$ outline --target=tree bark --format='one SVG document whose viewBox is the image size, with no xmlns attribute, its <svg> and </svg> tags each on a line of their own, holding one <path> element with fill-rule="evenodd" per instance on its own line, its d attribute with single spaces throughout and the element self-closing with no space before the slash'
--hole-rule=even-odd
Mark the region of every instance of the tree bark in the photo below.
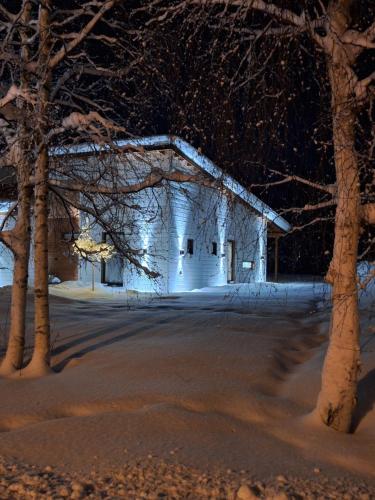
<svg viewBox="0 0 375 500">
<path fill-rule="evenodd" d="M 13 254 L 14 261 L 10 316 L 10 327 L 6 354 L 0 366 L 0 374 L 7 375 L 22 367 L 24 355 L 28 277 L 28 268 L 30 255 L 31 235 L 30 220 L 31 216 L 30 212 L 31 208 L 32 189 L 29 184 L 30 180 L 30 164 L 29 160 L 30 138 L 27 123 L 27 105 L 21 103 L 23 109 L 19 116 L 22 120 L 18 127 L 19 133 L 19 141 L 16 160 L 17 178 L 18 203 L 16 224 L 11 233 L 10 248 Z M 21 21 L 20 35 L 22 40 L 21 59 L 25 67 L 29 61 L 29 55 L 27 25 L 30 19 L 31 5 L 30 0 L 24 0 Z M 26 92 L 29 85 L 28 73 L 23 69 L 21 76 L 21 89 Z"/>
<path fill-rule="evenodd" d="M 337 204 L 335 220 L 335 234 L 333 256 L 326 280 L 332 284 L 332 300 L 333 304 L 329 343 L 322 374 L 322 384 L 317 404 L 317 410 L 326 425 L 342 432 L 350 432 L 353 413 L 356 403 L 357 380 L 360 367 L 359 323 L 357 283 L 357 258 L 359 235 L 360 211 L 360 193 L 358 164 L 355 148 L 356 103 L 353 94 L 353 83 L 344 49 L 338 45 L 328 60 L 328 66 L 332 95 L 332 107 L 334 154 L 337 182 Z"/>
<path fill-rule="evenodd" d="M 39 21 L 40 41 L 40 52 L 38 64 L 40 71 L 40 83 L 38 91 L 37 124 L 36 135 L 37 139 L 38 155 L 35 171 L 35 267 L 34 302 L 35 306 L 34 317 L 35 338 L 33 356 L 28 369 L 38 376 L 49 371 L 50 361 L 50 330 L 48 284 L 48 181 L 49 165 L 48 148 L 46 142 L 48 127 L 48 111 L 50 87 L 50 71 L 48 67 L 48 60 L 50 52 L 50 33 L 49 6 L 48 0 L 41 1 Z"/>
<path fill-rule="evenodd" d="M 28 167 L 26 171 L 19 167 L 20 172 L 18 176 L 18 206 L 17 221 L 15 227 L 12 231 L 11 242 L 11 248 L 14 259 L 13 280 L 11 296 L 10 321 L 10 327 L 6 354 L 1 364 L 0 370 L 0 374 L 7 375 L 22 367 L 24 354 L 26 313 L 28 278 L 28 270 L 30 247 L 30 219 L 31 189 L 26 184 L 25 173 L 28 181 Z"/>
</svg>

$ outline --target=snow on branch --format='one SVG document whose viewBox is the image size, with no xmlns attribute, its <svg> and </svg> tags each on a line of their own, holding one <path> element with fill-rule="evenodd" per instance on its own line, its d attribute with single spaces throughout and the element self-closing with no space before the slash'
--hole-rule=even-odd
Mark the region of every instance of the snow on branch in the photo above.
<svg viewBox="0 0 375 500">
<path fill-rule="evenodd" d="M 116 125 L 112 122 L 108 120 L 103 117 L 97 112 L 92 111 L 87 114 L 85 114 L 78 112 L 73 112 L 68 116 L 63 119 L 61 127 L 51 130 L 48 136 L 50 138 L 55 135 L 63 133 L 70 129 L 83 130 L 91 131 L 100 136 L 100 132 L 99 128 L 95 124 L 95 123 L 99 124 L 103 129 L 112 131 L 113 132 L 126 132 L 123 128 Z"/>
<path fill-rule="evenodd" d="M 231 5 L 240 7 L 244 7 L 262 12 L 289 24 L 291 24 L 297 27 L 304 28 L 307 26 L 306 19 L 304 11 L 299 15 L 286 8 L 282 8 L 272 3 L 268 3 L 262 0 L 246 0 L 248 1 L 240 0 L 191 0 L 191 3 L 200 3 L 203 5 L 208 5 L 220 4 L 226 6 Z"/>
<path fill-rule="evenodd" d="M 5 95 L 5 96 L 0 99 L 0 108 L 2 108 L 14 100 L 19 97 L 23 98 L 25 101 L 29 102 L 33 102 L 33 100 L 29 93 L 21 90 L 21 89 L 14 84 L 12 84 Z"/>
<path fill-rule="evenodd" d="M 271 185 L 280 184 L 295 181 L 309 186 L 313 188 L 327 193 L 335 197 L 336 191 L 336 185 L 325 185 L 311 181 L 296 175 L 292 175 L 286 174 L 274 169 L 269 169 L 273 173 L 282 176 L 283 178 L 282 180 L 271 183 Z"/>
<path fill-rule="evenodd" d="M 357 55 L 364 49 L 375 49 L 375 44 L 373 40 L 374 34 L 371 36 L 369 36 L 356 30 L 350 29 L 345 32 L 340 38 L 343 43 L 354 46 L 354 47 L 358 48 Z"/>
</svg>

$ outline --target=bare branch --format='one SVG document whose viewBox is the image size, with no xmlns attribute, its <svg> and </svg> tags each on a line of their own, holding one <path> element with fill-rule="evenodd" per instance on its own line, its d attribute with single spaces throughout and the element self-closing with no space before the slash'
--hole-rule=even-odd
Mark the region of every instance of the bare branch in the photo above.
<svg viewBox="0 0 375 500">
<path fill-rule="evenodd" d="M 299 15 L 288 9 L 279 7 L 273 3 L 267 3 L 262 0 L 222 0 L 190 0 L 190 3 L 207 5 L 222 5 L 226 6 L 231 5 L 240 7 L 244 7 L 262 12 L 278 19 L 289 24 L 302 28 L 306 26 L 306 20 L 304 11 Z"/>
<path fill-rule="evenodd" d="M 356 30 L 351 30 L 346 31 L 341 37 L 341 41 L 345 44 L 351 45 L 360 49 L 356 53 L 357 56 L 363 49 L 375 49 L 375 43 L 373 42 L 374 34 L 372 37 L 368 36 L 364 33 L 362 33 Z"/>
<path fill-rule="evenodd" d="M 18 205 L 18 201 L 15 201 L 9 209 L 4 218 L 0 226 L 0 232 L 3 232 L 5 226 L 7 221 L 8 221 L 14 211 L 17 207 Z"/>
<path fill-rule="evenodd" d="M 307 204 L 302 207 L 293 207 L 286 209 L 282 210 L 283 214 L 291 212 L 295 212 L 299 213 L 307 211 L 313 211 L 322 209 L 334 206 L 336 205 L 336 201 L 334 199 L 330 199 L 332 200 L 329 200 L 314 204 Z"/>
<path fill-rule="evenodd" d="M 116 0 L 105 0 L 100 9 L 85 26 L 79 33 L 77 33 L 74 39 L 66 45 L 63 45 L 59 51 L 50 59 L 49 64 L 49 68 L 54 68 L 64 59 L 66 55 L 77 47 L 89 34 L 104 15 L 108 11 L 116 4 Z"/>
<path fill-rule="evenodd" d="M 355 93 L 356 96 L 358 100 L 362 100 L 366 98 L 368 94 L 368 89 L 371 83 L 375 81 L 375 71 L 374 71 L 367 77 L 357 82 L 354 89 Z"/>
<path fill-rule="evenodd" d="M 359 286 L 362 290 L 366 288 L 371 281 L 375 278 L 375 268 L 371 270 L 364 280 L 359 282 Z M 375 263 L 373 262 L 369 264 L 372 265 L 374 265 Z"/>
<path fill-rule="evenodd" d="M 18 87 L 14 84 L 12 84 L 4 97 L 0 99 L 0 108 L 2 108 L 14 100 L 19 97 L 21 97 L 24 99 L 28 102 L 33 102 L 33 100 L 29 94 L 23 91 Z"/>
<path fill-rule="evenodd" d="M 8 230 L 10 231 L 0 231 L 0 241 L 6 245 L 9 249 L 12 249 L 12 234 L 13 234 L 12 230 Z"/>
<path fill-rule="evenodd" d="M 9 22 L 14 23 L 17 18 L 17 15 L 13 14 L 7 10 L 0 2 L 0 14 L 2 14 Z"/>
<path fill-rule="evenodd" d="M 217 181 L 206 179 L 199 175 L 191 175 L 176 171 L 169 172 L 155 169 L 141 181 L 136 183 L 125 186 L 102 186 L 95 184 L 87 184 L 73 183 L 52 179 L 49 181 L 49 185 L 70 191 L 104 194 L 127 194 L 136 193 L 147 188 L 155 187 L 165 180 L 165 181 L 182 183 L 191 182 L 195 182 L 212 187 L 217 186 Z"/>
<path fill-rule="evenodd" d="M 366 223 L 371 225 L 375 225 L 375 203 L 369 203 L 361 206 L 362 218 L 362 220 Z"/>
<path fill-rule="evenodd" d="M 92 111 L 85 115 L 79 112 L 72 112 L 70 115 L 63 119 L 61 127 L 51 130 L 48 136 L 50 138 L 54 136 L 65 132 L 69 129 L 86 130 L 90 130 L 95 133 L 100 135 L 99 130 L 93 123 L 97 123 L 107 130 L 111 130 L 113 132 L 125 132 L 125 129 L 116 125 L 112 122 L 102 117 L 98 112 Z"/>
<path fill-rule="evenodd" d="M 309 186 L 313 188 L 327 193 L 335 197 L 336 191 L 336 185 L 325 185 L 308 180 L 299 176 L 286 174 L 282 172 L 272 169 L 269 170 L 273 173 L 282 176 L 284 180 L 275 182 L 272 184 L 280 184 L 293 181 L 301 183 Z"/>
</svg>

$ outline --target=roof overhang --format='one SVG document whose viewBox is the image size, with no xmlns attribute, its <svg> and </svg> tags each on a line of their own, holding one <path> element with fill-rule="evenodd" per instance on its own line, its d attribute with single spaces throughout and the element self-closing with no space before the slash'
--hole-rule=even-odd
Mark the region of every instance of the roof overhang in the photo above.
<svg viewBox="0 0 375 500">
<path fill-rule="evenodd" d="M 220 181 L 223 186 L 237 196 L 279 230 L 286 232 L 291 231 L 291 226 L 287 221 L 271 208 L 229 175 L 225 173 L 208 158 L 184 140 L 176 136 L 170 135 L 160 135 L 133 139 L 119 140 L 114 143 L 115 147 L 122 149 L 134 149 L 135 151 L 144 149 L 155 150 L 165 148 L 171 148 L 190 162 L 216 180 Z M 74 155 L 99 153 L 105 151 L 109 152 L 113 150 L 113 146 L 109 145 L 100 146 L 95 144 L 82 144 L 76 146 L 56 148 L 50 151 L 52 156 Z"/>
</svg>

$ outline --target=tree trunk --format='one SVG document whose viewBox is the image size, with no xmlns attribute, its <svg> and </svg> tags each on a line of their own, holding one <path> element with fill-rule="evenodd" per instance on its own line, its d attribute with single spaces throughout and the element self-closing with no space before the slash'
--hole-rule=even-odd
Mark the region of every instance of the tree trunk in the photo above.
<svg viewBox="0 0 375 500">
<path fill-rule="evenodd" d="M 0 371 L 1 375 L 6 375 L 10 374 L 21 367 L 23 362 L 25 339 L 25 326 L 27 295 L 29 255 L 30 249 L 30 216 L 31 190 L 28 186 L 24 185 L 26 180 L 19 179 L 27 173 L 29 169 L 18 176 L 18 184 L 19 188 L 18 201 L 18 212 L 16 225 L 12 232 L 12 244 L 11 249 L 13 253 L 14 259 L 13 282 L 11 295 L 10 326 L 8 342 L 6 354 L 1 364 Z"/>
<path fill-rule="evenodd" d="M 34 302 L 35 306 L 34 317 L 35 339 L 33 356 L 28 369 L 32 374 L 41 375 L 49 371 L 50 361 L 50 330 L 48 284 L 48 182 L 49 164 L 48 149 L 45 141 L 48 129 L 48 111 L 50 88 L 50 71 L 48 67 L 48 63 L 50 52 L 50 35 L 49 0 L 43 0 L 40 6 L 39 24 L 40 36 L 40 51 L 38 65 L 40 69 L 40 82 L 38 92 L 37 123 L 36 135 L 37 139 L 38 155 L 35 172 L 35 281 Z"/>
<path fill-rule="evenodd" d="M 30 223 L 30 216 L 32 189 L 29 184 L 30 178 L 30 170 L 29 151 L 31 146 L 28 125 L 28 106 L 21 102 L 21 106 L 25 113 L 25 117 L 19 127 L 19 144 L 16 161 L 17 173 L 18 207 L 16 225 L 12 231 L 11 244 L 14 259 L 13 280 L 11 297 L 10 324 L 8 343 L 6 354 L 1 364 L 0 373 L 5 375 L 9 374 L 22 367 L 24 354 L 28 276 L 28 269 L 30 253 L 31 236 Z M 24 0 L 21 18 L 20 34 L 22 42 L 21 57 L 25 67 L 29 60 L 29 51 L 27 27 L 30 20 L 31 6 L 30 0 Z M 21 72 L 21 87 L 27 92 L 29 84 L 29 78 L 25 70 Z"/>
<path fill-rule="evenodd" d="M 355 132 L 356 110 L 352 91 L 353 83 L 347 69 L 347 59 L 342 48 L 337 47 L 337 51 L 328 62 L 328 67 L 332 93 L 333 131 L 334 153 L 337 183 L 337 203 L 335 223 L 335 235 L 333 256 L 326 279 L 332 284 L 332 300 L 333 304 L 329 343 L 322 374 L 322 385 L 317 404 L 317 410 L 326 425 L 342 432 L 350 432 L 353 413 L 356 403 L 357 380 L 360 366 L 359 323 L 357 284 L 357 274 L 356 270 L 359 235 L 360 197 L 358 165 L 355 149 Z"/>
<path fill-rule="evenodd" d="M 48 183 L 48 154 L 46 145 L 42 145 L 40 150 L 36 167 L 35 206 L 35 255 L 34 302 L 35 306 L 34 317 L 35 339 L 34 350 L 31 365 L 38 371 L 43 372 L 50 364 L 50 332 L 49 309 L 48 286 Z"/>
</svg>

